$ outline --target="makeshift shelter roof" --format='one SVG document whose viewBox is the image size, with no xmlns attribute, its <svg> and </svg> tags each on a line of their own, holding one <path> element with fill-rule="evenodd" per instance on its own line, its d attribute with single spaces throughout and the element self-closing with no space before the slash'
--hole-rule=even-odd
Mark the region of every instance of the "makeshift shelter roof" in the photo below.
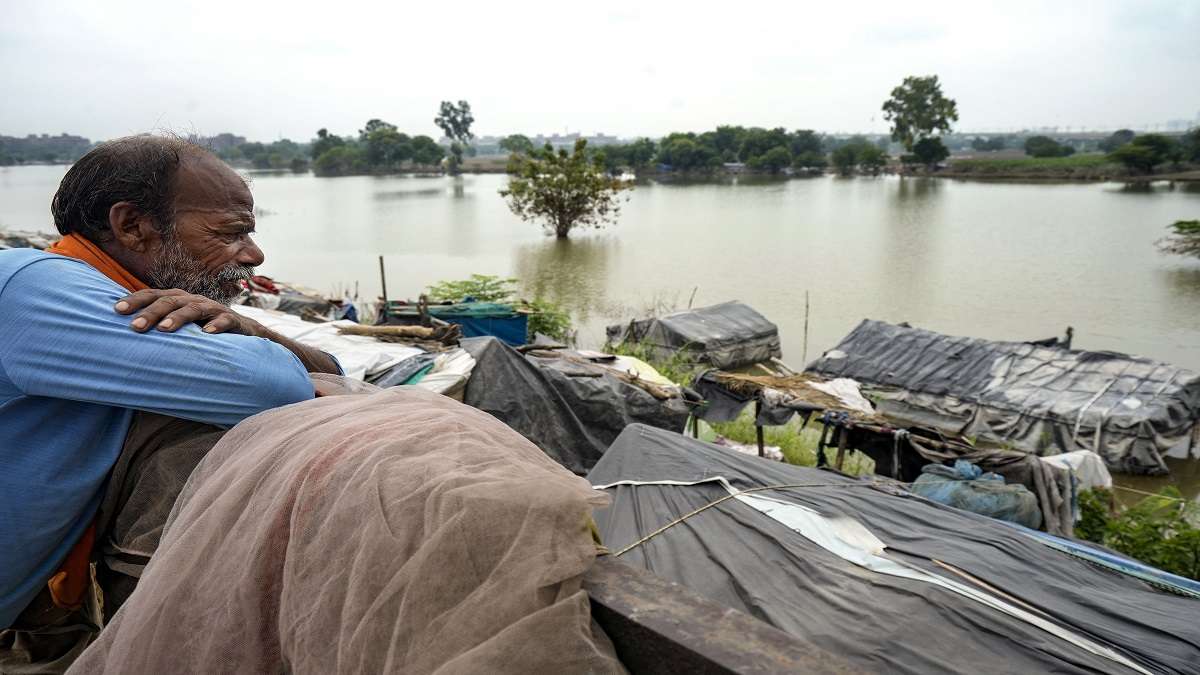
<svg viewBox="0 0 1200 675">
<path fill-rule="evenodd" d="M 595 516 L 606 546 L 625 563 L 641 567 L 733 609 L 741 610 L 804 640 L 821 645 L 866 672 L 915 673 L 1003 672 L 1007 673 L 1194 672 L 1200 648 L 1199 602 L 1183 584 L 1173 586 L 1179 594 L 1158 591 L 1140 578 L 1091 565 L 1050 545 L 1047 540 L 1002 522 L 928 501 L 892 485 L 750 457 L 684 436 L 634 424 L 619 436 L 586 478 L 614 500 Z"/>
<path fill-rule="evenodd" d="M 591 358 L 585 353 L 562 350 L 534 350 L 524 354 L 493 337 L 465 338 L 461 345 L 476 361 L 463 398 L 464 403 L 490 413 L 524 436 L 565 467 L 581 475 L 591 468 L 609 445 L 627 425 L 639 422 L 681 432 L 691 410 L 680 387 L 664 385 L 650 366 L 604 356 Z"/>
<path fill-rule="evenodd" d="M 734 368 L 768 360 L 782 355 L 777 327 L 754 309 L 738 301 L 731 301 L 720 304 L 608 327 L 606 332 L 609 343 L 631 342 L 645 345 L 659 358 L 668 358 L 680 350 L 691 352 L 698 360 L 720 368 Z"/>
<path fill-rule="evenodd" d="M 1200 430 L 1200 373 L 1144 358 L 1111 352 L 1082 351 L 1022 342 L 1003 342 L 954 336 L 866 319 L 838 344 L 809 366 L 808 371 L 831 377 L 849 377 L 862 383 L 882 414 L 901 423 L 926 426 L 949 433 L 980 439 L 1044 455 L 1088 449 L 1102 456 L 1110 468 L 1133 473 L 1167 474 L 1163 454 L 1195 444 Z"/>
</svg>

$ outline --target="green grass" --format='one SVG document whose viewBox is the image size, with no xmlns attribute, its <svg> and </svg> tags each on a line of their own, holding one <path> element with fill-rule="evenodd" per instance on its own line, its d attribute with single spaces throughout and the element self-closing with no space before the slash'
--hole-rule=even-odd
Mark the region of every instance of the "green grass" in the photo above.
<svg viewBox="0 0 1200 675">
<path fill-rule="evenodd" d="M 764 427 L 764 445 L 779 447 L 788 463 L 803 466 L 815 466 L 822 425 L 814 419 L 806 429 L 801 429 L 801 418 L 795 416 L 786 426 Z M 732 422 L 711 424 L 713 432 L 738 443 L 753 445 L 757 443 L 752 406 L 747 406 L 740 416 Z M 875 464 L 868 456 L 856 451 L 848 451 L 843 467 L 844 472 L 854 475 L 863 475 L 873 473 Z M 826 447 L 827 460 L 832 464 L 836 456 L 836 447 Z"/>
<path fill-rule="evenodd" d="M 807 428 L 801 429 L 801 417 L 792 418 L 786 426 L 764 427 L 764 445 L 779 447 L 788 463 L 803 466 L 815 466 L 821 427 L 815 420 Z M 655 358 L 649 348 L 639 343 L 623 342 L 615 345 L 606 345 L 605 352 L 637 358 L 651 365 L 663 376 L 681 386 L 689 386 L 698 374 L 709 368 L 706 364 L 698 364 L 691 360 L 684 350 L 677 351 L 668 359 Z M 736 420 L 725 423 L 711 424 L 711 431 L 737 443 L 753 445 L 757 443 L 756 429 L 754 423 L 753 406 L 747 406 Z M 843 471 L 853 475 L 863 475 L 873 473 L 875 464 L 869 457 L 856 451 L 848 451 L 843 466 Z M 835 461 L 836 452 L 835 448 L 826 448 L 826 457 L 831 464 Z M 713 434 L 701 434 L 703 440 L 712 440 Z"/>
<path fill-rule="evenodd" d="M 1031 157 L 1009 158 L 994 158 L 957 159 L 951 161 L 951 169 L 979 173 L 1029 172 L 1033 173 L 1048 172 L 1062 172 L 1067 173 L 1083 170 L 1106 170 L 1119 173 L 1120 167 L 1109 160 L 1102 154 L 1080 154 L 1066 157 L 1039 158 Z"/>
<path fill-rule="evenodd" d="M 640 343 L 632 342 L 622 342 L 615 345 L 606 345 L 604 351 L 611 354 L 634 357 L 651 365 L 662 375 L 673 382 L 681 386 L 690 386 L 696 376 L 710 367 L 704 364 L 699 364 L 691 360 L 685 350 L 678 350 L 668 359 L 656 358 L 649 347 Z"/>
</svg>

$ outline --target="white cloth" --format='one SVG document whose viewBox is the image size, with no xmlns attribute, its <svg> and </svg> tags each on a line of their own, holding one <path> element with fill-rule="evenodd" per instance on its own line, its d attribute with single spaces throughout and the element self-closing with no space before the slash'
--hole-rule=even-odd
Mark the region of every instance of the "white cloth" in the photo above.
<svg viewBox="0 0 1200 675">
<path fill-rule="evenodd" d="M 339 363 L 343 369 L 345 376 L 360 380 L 368 376 L 380 373 L 407 359 L 425 352 L 419 348 L 393 343 L 385 343 L 368 336 L 344 335 L 338 333 L 338 326 L 359 324 L 347 320 L 319 323 L 308 322 L 294 315 L 242 305 L 233 305 L 233 310 L 290 339 L 331 354 Z"/>
<path fill-rule="evenodd" d="M 472 356 L 463 349 L 459 348 L 439 355 L 435 359 L 434 366 L 428 374 L 413 386 L 420 388 L 453 397 L 457 393 L 461 392 L 470 377 L 476 362 Z"/>
<path fill-rule="evenodd" d="M 1051 456 L 1040 457 L 1041 461 L 1054 466 L 1071 471 L 1076 477 L 1079 482 L 1078 488 L 1081 490 L 1095 488 L 1111 488 L 1113 483 L 1111 475 L 1104 463 L 1103 459 L 1097 453 L 1087 450 L 1080 450 Z"/>
</svg>

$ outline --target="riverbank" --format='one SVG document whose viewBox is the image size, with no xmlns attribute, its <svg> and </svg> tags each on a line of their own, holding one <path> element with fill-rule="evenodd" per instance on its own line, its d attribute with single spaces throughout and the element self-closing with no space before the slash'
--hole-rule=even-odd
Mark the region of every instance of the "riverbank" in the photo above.
<svg viewBox="0 0 1200 675">
<path fill-rule="evenodd" d="M 948 178 L 1018 179 L 1023 180 L 1148 182 L 1165 181 L 1200 182 L 1200 169 L 1185 165 L 1184 170 L 1143 175 L 1133 174 L 1125 167 L 1110 161 L 1105 155 L 1093 154 L 1046 158 L 1022 157 L 1000 158 L 977 158 L 951 159 L 947 166 L 933 172 L 917 171 L 917 175 Z"/>
</svg>

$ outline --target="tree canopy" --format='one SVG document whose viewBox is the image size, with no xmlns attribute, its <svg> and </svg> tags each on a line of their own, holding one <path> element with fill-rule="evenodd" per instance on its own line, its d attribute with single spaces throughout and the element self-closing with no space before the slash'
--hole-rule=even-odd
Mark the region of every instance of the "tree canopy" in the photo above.
<svg viewBox="0 0 1200 675">
<path fill-rule="evenodd" d="M 499 143 L 500 149 L 513 153 L 528 154 L 534 150 L 534 144 L 527 136 L 520 134 L 512 134 L 502 139 Z"/>
<path fill-rule="evenodd" d="M 1170 160 L 1176 160 L 1179 156 L 1179 148 L 1171 138 L 1158 134 L 1145 134 L 1134 138 L 1127 143 L 1119 147 L 1108 155 L 1111 160 L 1116 161 L 1124 165 L 1132 171 L 1146 173 L 1150 173 L 1158 165 Z"/>
<path fill-rule="evenodd" d="M 1058 142 L 1047 136 L 1039 135 L 1030 137 L 1025 141 L 1024 148 L 1025 153 L 1033 157 L 1043 158 L 1050 157 L 1063 157 L 1072 155 L 1075 151 L 1073 147 Z"/>
<path fill-rule="evenodd" d="M 860 136 L 855 136 L 835 149 L 831 155 L 832 163 L 839 173 L 843 175 L 853 174 L 857 169 L 866 173 L 877 174 L 887 163 L 887 154 L 877 145 Z"/>
<path fill-rule="evenodd" d="M 510 176 L 508 187 L 500 191 L 514 214 L 526 221 L 539 222 L 559 238 L 566 238 L 573 229 L 584 227 L 599 227 L 615 222 L 619 212 L 619 194 L 632 186 L 608 175 L 600 157 L 588 153 L 586 140 L 579 139 L 571 152 L 556 150 L 548 144 L 542 151 L 511 155 L 508 168 Z"/>
<path fill-rule="evenodd" d="M 356 136 L 342 137 L 329 133 L 327 129 L 321 128 L 308 148 L 313 159 L 312 168 L 317 176 L 332 176 L 371 173 L 392 173 L 409 168 L 434 166 L 440 163 L 446 151 L 429 136 L 421 135 L 412 137 L 399 131 L 395 125 L 377 118 L 369 120 Z"/>
<path fill-rule="evenodd" d="M 1099 149 L 1104 152 L 1111 152 L 1133 140 L 1136 134 L 1132 130 L 1126 129 L 1122 129 L 1114 132 L 1104 139 L 1099 142 Z"/>
<path fill-rule="evenodd" d="M 929 137 L 923 138 L 914 145 L 911 157 L 917 162 L 931 168 L 949 157 L 949 151 L 939 137 Z"/>
<path fill-rule="evenodd" d="M 434 122 L 451 141 L 450 149 L 451 153 L 449 170 L 451 174 L 459 174 L 465 146 L 474 136 L 470 129 L 474 121 L 469 102 L 460 99 L 456 105 L 448 101 L 441 101 L 439 112 Z"/>
<path fill-rule="evenodd" d="M 791 152 L 786 145 L 776 145 L 754 157 L 746 164 L 752 169 L 767 172 L 771 174 L 777 174 L 792 165 L 793 158 Z"/>
<path fill-rule="evenodd" d="M 911 153 L 919 140 L 933 136 L 937 132 L 950 132 L 952 123 L 958 120 L 956 102 L 943 95 L 937 75 L 923 77 L 909 76 L 904 79 L 901 85 L 893 89 L 890 98 L 881 106 L 886 118 L 892 125 L 892 139 L 903 144 Z"/>
</svg>

